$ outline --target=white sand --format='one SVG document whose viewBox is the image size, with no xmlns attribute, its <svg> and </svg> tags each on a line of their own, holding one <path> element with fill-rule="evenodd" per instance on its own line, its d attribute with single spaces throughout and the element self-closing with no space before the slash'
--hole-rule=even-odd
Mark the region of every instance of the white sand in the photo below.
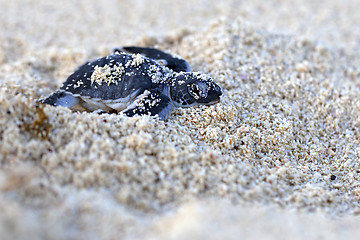
<svg viewBox="0 0 360 240">
<path fill-rule="evenodd" d="M 125 1 L 77 2 L 0 1 L 0 120 L 0 239 L 226 239 L 358 239 L 360 235 L 358 224 L 360 211 L 360 150 L 359 146 L 360 106 L 359 90 L 360 66 L 359 53 L 360 31 L 358 27 L 360 3 L 356 1 L 276 1 L 191 1 L 184 3 L 180 1 Z M 176 110 L 165 123 L 147 116 L 130 118 L 119 115 L 102 115 L 73 112 L 67 109 L 36 105 L 35 100 L 55 90 L 77 66 L 87 61 L 110 53 L 111 49 L 120 45 L 154 46 L 183 56 L 194 69 L 211 75 L 224 91 L 221 103 L 213 106 Z"/>
</svg>

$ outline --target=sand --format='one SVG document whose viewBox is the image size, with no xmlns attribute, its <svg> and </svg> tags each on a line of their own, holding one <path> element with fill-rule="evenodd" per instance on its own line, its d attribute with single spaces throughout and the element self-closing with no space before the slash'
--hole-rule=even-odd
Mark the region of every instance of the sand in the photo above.
<svg viewBox="0 0 360 240">
<path fill-rule="evenodd" d="M 0 1 L 0 151 L 0 239 L 358 239 L 360 235 L 359 224 L 360 204 L 360 133 L 359 49 L 360 38 L 358 1 L 253 1 L 164 1 L 79 1 L 16 1 Z M 194 70 L 210 74 L 225 92 L 219 104 L 175 110 L 166 122 L 147 116 L 129 118 L 122 115 L 73 112 L 65 108 L 40 105 L 35 101 L 51 93 L 82 63 L 109 54 L 113 48 L 124 45 L 153 46 L 186 58 Z"/>
</svg>

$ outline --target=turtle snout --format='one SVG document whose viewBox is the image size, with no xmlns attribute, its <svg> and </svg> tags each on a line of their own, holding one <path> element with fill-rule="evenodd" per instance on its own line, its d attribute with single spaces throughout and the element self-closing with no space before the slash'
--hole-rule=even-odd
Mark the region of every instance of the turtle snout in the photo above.
<svg viewBox="0 0 360 240">
<path fill-rule="evenodd" d="M 223 94 L 222 90 L 221 90 L 220 86 L 219 86 L 215 84 L 214 88 L 213 89 L 213 93 L 214 91 L 213 95 L 218 96 L 218 97 L 220 101 L 220 96 L 224 95 Z"/>
<path fill-rule="evenodd" d="M 215 104 L 220 102 L 220 96 L 223 94 L 221 88 L 217 85 L 215 84 L 209 89 L 207 98 L 205 99 L 203 99 L 202 103 L 206 105 L 210 105 Z"/>
<path fill-rule="evenodd" d="M 223 95 L 223 93 L 220 87 L 218 86 L 217 85 L 215 91 L 218 93 L 219 97 Z"/>
</svg>

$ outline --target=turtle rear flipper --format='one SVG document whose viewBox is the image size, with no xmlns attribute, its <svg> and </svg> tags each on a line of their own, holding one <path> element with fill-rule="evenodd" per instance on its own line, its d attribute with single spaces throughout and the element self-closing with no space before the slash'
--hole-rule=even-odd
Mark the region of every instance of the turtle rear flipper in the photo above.
<svg viewBox="0 0 360 240">
<path fill-rule="evenodd" d="M 39 100 L 40 103 L 43 103 L 55 106 L 61 106 L 71 108 L 78 104 L 79 103 L 79 99 L 78 97 L 74 97 L 72 94 L 61 91 L 57 91 L 55 92 L 46 98 Z"/>
<path fill-rule="evenodd" d="M 158 115 L 160 120 L 164 120 L 168 118 L 173 108 L 170 98 L 163 94 L 162 94 L 155 90 L 151 91 L 146 90 L 143 94 L 139 95 L 132 104 L 128 106 L 125 110 L 121 111 L 125 114 L 130 117 L 136 115 Z"/>
<path fill-rule="evenodd" d="M 191 70 L 190 65 L 183 59 L 164 52 L 154 48 L 138 47 L 132 46 L 128 46 L 126 47 L 116 48 L 112 51 L 115 53 L 125 52 L 130 53 L 136 54 L 138 53 L 144 56 L 152 59 L 155 60 L 160 63 L 173 70 L 176 72 L 190 72 Z"/>
</svg>

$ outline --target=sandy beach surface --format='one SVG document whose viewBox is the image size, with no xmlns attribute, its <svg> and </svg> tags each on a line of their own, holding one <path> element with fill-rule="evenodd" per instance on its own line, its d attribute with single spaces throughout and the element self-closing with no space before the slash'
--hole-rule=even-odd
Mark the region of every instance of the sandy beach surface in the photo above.
<svg viewBox="0 0 360 240">
<path fill-rule="evenodd" d="M 236 1 L 191 0 L 73 1 L 0 0 L 0 33 L 0 239 L 328 239 L 360 239 L 360 132 L 360 13 L 360 2 L 355 0 Z M 122 115 L 73 112 L 65 108 L 40 105 L 35 101 L 60 87 L 62 83 L 80 64 L 110 54 L 113 48 L 127 45 L 152 46 L 181 56 L 189 62 L 193 70 L 210 74 L 224 91 L 220 104 L 175 110 L 165 122 L 149 116 L 128 118 Z"/>
</svg>

